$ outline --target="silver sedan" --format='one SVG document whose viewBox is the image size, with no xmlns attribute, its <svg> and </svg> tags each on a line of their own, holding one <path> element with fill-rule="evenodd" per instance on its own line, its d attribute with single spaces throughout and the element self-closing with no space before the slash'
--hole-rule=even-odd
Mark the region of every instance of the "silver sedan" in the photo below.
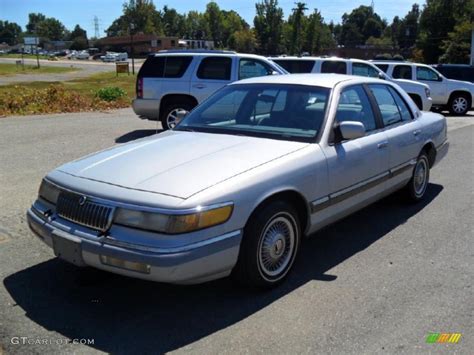
<svg viewBox="0 0 474 355">
<path fill-rule="evenodd" d="M 220 90 L 185 117 L 173 130 L 96 153 L 64 165 L 50 172 L 42 181 L 37 199 L 27 213 L 29 228 L 61 258 L 78 266 L 90 266 L 116 273 L 150 280 L 181 284 L 202 282 L 230 275 L 255 286 L 271 287 L 281 283 L 291 270 L 303 237 L 397 190 L 413 202 L 421 201 L 428 187 L 430 169 L 448 152 L 446 121 L 440 114 L 419 111 L 411 99 L 396 84 L 382 80 L 331 74 L 299 74 L 255 78 L 233 83 Z"/>
</svg>

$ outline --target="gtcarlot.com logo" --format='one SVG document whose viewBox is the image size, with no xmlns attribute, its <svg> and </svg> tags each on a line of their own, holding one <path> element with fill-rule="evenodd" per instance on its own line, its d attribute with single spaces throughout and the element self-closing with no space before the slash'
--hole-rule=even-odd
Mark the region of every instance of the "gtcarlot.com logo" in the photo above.
<svg viewBox="0 0 474 355">
<path fill-rule="evenodd" d="M 35 338 L 23 336 L 16 336 L 11 338 L 10 342 L 14 345 L 62 345 L 69 344 L 94 345 L 95 340 L 87 338 L 74 339 L 64 338 Z"/>
<path fill-rule="evenodd" d="M 460 341 L 462 334 L 460 333 L 429 333 L 426 339 L 426 343 L 457 343 Z"/>
</svg>

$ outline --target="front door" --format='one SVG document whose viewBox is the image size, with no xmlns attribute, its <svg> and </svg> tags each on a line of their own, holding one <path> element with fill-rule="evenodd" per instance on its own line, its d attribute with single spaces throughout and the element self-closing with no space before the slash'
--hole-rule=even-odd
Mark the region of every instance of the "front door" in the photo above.
<svg viewBox="0 0 474 355">
<path fill-rule="evenodd" d="M 420 66 L 416 65 L 416 80 L 422 83 L 426 84 L 430 87 L 431 95 L 434 104 L 442 105 L 447 103 L 447 94 L 446 96 L 447 88 L 447 84 L 445 79 L 439 75 L 432 69 L 424 66 Z"/>
<path fill-rule="evenodd" d="M 381 128 L 381 123 L 376 117 L 365 88 L 361 85 L 356 85 L 346 88 L 341 92 L 333 125 L 336 133 L 338 124 L 343 121 L 358 121 L 364 124 L 367 134 L 363 137 L 351 140 L 343 140 L 335 135 L 326 146 L 322 147 L 327 159 L 330 191 L 329 198 L 332 205 L 343 204 L 343 211 L 363 202 L 383 191 L 389 168 L 388 162 L 389 156 L 387 135 Z"/>
</svg>

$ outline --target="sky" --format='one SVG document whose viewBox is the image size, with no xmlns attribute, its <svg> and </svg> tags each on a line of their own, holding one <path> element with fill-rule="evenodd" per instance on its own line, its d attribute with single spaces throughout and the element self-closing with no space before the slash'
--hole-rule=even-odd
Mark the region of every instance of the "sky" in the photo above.
<svg viewBox="0 0 474 355">
<path fill-rule="evenodd" d="M 104 36 L 104 30 L 118 17 L 122 14 L 122 5 L 125 0 L 0 0 L 0 19 L 18 23 L 24 30 L 28 20 L 28 14 L 32 12 L 40 12 L 49 17 L 54 17 L 58 19 L 71 31 L 77 23 L 86 30 L 89 37 L 94 36 L 94 17 L 97 16 L 99 20 L 100 37 Z M 340 22 L 343 14 L 361 5 L 370 6 L 371 1 L 326 0 L 298 0 L 307 3 L 308 15 L 315 7 L 319 10 L 326 21 Z M 424 1 L 410 0 L 374 0 L 375 10 L 380 16 L 391 22 L 394 16 L 403 16 L 410 10 L 413 3 L 424 4 Z M 217 0 L 219 7 L 224 10 L 235 10 L 252 26 L 255 14 L 255 0 Z M 177 0 L 173 1 L 159 0 L 154 0 L 155 5 L 159 10 L 165 5 L 174 8 L 180 13 L 185 13 L 191 10 L 205 12 L 205 6 L 211 0 Z M 283 8 L 285 19 L 294 7 L 295 0 L 280 0 L 278 5 Z"/>
</svg>

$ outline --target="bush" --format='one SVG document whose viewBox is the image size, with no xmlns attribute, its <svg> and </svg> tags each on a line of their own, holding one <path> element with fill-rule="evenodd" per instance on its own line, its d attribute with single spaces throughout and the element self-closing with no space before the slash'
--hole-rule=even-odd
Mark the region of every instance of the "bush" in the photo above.
<svg viewBox="0 0 474 355">
<path fill-rule="evenodd" d="M 111 101 L 115 101 L 125 96 L 126 96 L 126 92 L 122 89 L 118 87 L 105 87 L 96 91 L 96 97 L 102 100 L 110 102 Z"/>
</svg>

